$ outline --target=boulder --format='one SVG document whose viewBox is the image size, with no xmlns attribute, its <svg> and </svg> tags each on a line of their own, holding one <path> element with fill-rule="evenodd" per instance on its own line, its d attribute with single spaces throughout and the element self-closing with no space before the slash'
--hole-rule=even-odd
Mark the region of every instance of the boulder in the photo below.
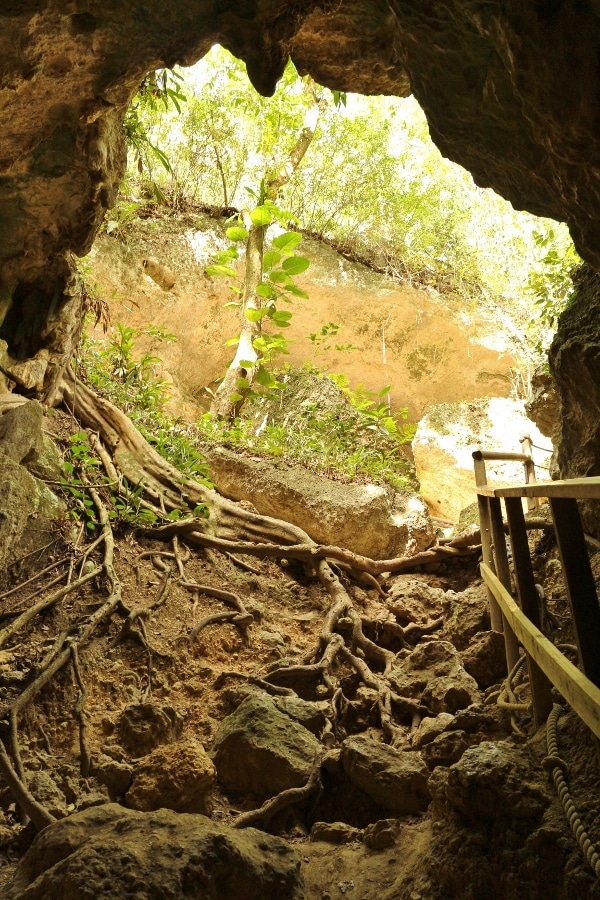
<svg viewBox="0 0 600 900">
<path fill-rule="evenodd" d="M 288 788 L 302 786 L 308 780 L 316 755 L 321 746 L 313 734 L 297 722 L 279 710 L 271 698 L 265 694 L 247 696 L 233 713 L 222 721 L 216 733 L 212 755 L 220 783 L 227 789 L 240 792 L 249 792 L 262 799 L 272 796 Z"/>
<path fill-rule="evenodd" d="M 342 744 L 341 761 L 344 769 L 351 781 L 383 808 L 402 814 L 410 814 L 425 810 L 431 801 L 427 785 L 428 771 L 419 752 L 402 751 L 376 741 L 362 735 L 348 737 Z"/>
<path fill-rule="evenodd" d="M 387 605 L 402 625 L 413 623 L 422 624 L 433 618 L 438 618 L 442 613 L 445 594 L 443 590 L 429 585 L 422 580 L 410 575 L 399 575 L 393 579 L 391 586 L 388 592 Z"/>
<path fill-rule="evenodd" d="M 251 828 L 240 830 L 216 823 L 201 815 L 180 814 L 164 809 L 149 813 L 128 810 L 114 803 L 86 810 L 54 824 L 40 832 L 18 866 L 6 900 L 65 900 L 70 897 L 118 900 L 122 898 L 202 898 L 206 900 L 231 900 L 242 897 L 246 900 L 302 900 L 304 892 L 299 855 L 284 841 Z"/>
<path fill-rule="evenodd" d="M 402 696 L 420 699 L 434 715 L 443 712 L 455 712 L 480 701 L 480 696 L 476 681 L 464 670 L 459 654 L 453 645 L 445 641 L 431 641 L 420 645 L 409 654 L 398 654 L 398 661 L 390 671 L 389 680 L 394 690 Z"/>
<path fill-rule="evenodd" d="M 456 810 L 465 816 L 473 823 L 492 823 L 500 817 L 524 819 L 539 817 L 551 801 L 551 796 L 547 778 L 538 760 L 530 755 L 527 750 L 514 747 L 504 742 L 485 741 L 467 750 L 458 761 L 446 769 L 437 768 L 429 780 L 435 810 L 442 813 L 449 808 Z"/>
<path fill-rule="evenodd" d="M 365 829 L 363 839 L 364 844 L 370 849 L 375 850 L 381 850 L 386 849 L 394 845 L 399 838 L 402 826 L 400 821 L 396 819 L 383 819 L 369 825 Z"/>
<path fill-rule="evenodd" d="M 129 752 L 132 757 L 140 757 L 148 753 L 160 745 L 174 741 L 180 735 L 183 719 L 173 707 L 166 705 L 160 706 L 151 702 L 132 704 L 127 706 L 121 714 L 118 724 L 118 734 L 123 747 Z"/>
<path fill-rule="evenodd" d="M 193 738 L 178 742 L 160 747 L 138 762 L 133 773 L 133 782 L 126 795 L 125 802 L 128 807 L 143 811 L 150 811 L 165 808 L 181 812 L 195 812 L 206 813 L 210 810 L 208 794 L 216 779 L 215 767 L 200 742 Z"/>
<path fill-rule="evenodd" d="M 475 500 L 472 452 L 477 449 L 523 452 L 519 440 L 527 434 L 538 447 L 549 447 L 549 442 L 526 416 L 523 402 L 498 397 L 459 403 L 446 403 L 431 407 L 425 417 L 419 422 L 412 446 L 422 494 L 434 514 L 457 522 L 461 511 Z M 523 481 L 523 468 L 520 462 L 488 462 L 486 466 L 489 482 Z M 551 454 L 535 449 L 534 460 L 541 465 L 548 465 Z"/>
<path fill-rule="evenodd" d="M 477 633 L 489 629 L 490 625 L 489 603 L 483 585 L 475 585 L 462 592 L 447 591 L 444 596 L 443 603 L 443 613 L 444 621 L 443 636 L 459 650 L 464 650 Z"/>
<path fill-rule="evenodd" d="M 430 545 L 433 539 L 433 529 L 424 502 L 418 494 L 410 492 L 397 492 L 390 488 L 373 484 L 347 484 L 331 480 L 300 467 L 292 467 L 234 453 L 223 446 L 203 449 L 209 466 L 211 479 L 219 493 L 231 499 L 250 502 L 260 514 L 283 519 L 301 528 L 317 543 L 334 544 L 375 559 L 383 559 L 416 553 Z"/>
<path fill-rule="evenodd" d="M 98 759 L 94 759 L 92 769 L 92 773 L 96 779 L 108 789 L 111 799 L 114 800 L 123 796 L 128 790 L 131 784 L 133 773 L 133 767 L 125 762 L 113 759 L 101 753 Z"/>
<path fill-rule="evenodd" d="M 334 844 L 340 844 L 356 842 L 361 840 L 363 836 L 363 830 L 354 827 L 343 822 L 315 822 L 311 828 L 310 837 L 310 841 L 314 842 L 319 841 Z"/>
<path fill-rule="evenodd" d="M 471 641 L 468 647 L 460 654 L 465 669 L 476 681 L 480 689 L 484 690 L 506 678 L 507 670 L 504 636 L 501 632 L 485 631 L 476 635 Z"/>
</svg>

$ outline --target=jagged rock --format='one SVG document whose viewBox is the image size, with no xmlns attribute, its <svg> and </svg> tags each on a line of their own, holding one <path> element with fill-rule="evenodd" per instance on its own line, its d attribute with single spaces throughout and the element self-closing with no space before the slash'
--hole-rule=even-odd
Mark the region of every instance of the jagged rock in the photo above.
<svg viewBox="0 0 600 900">
<path fill-rule="evenodd" d="M 428 768 L 432 770 L 437 766 L 443 766 L 447 767 L 458 761 L 466 750 L 473 744 L 478 742 L 477 738 L 469 737 L 464 731 L 456 730 L 442 733 L 426 744 L 421 749 L 421 754 Z"/>
<path fill-rule="evenodd" d="M 561 315 L 556 334 L 549 352 L 550 366 L 559 401 L 559 425 L 556 436 L 556 455 L 560 478 L 573 478 L 597 476 L 600 471 L 600 420 L 597 414 L 600 402 L 600 379 L 598 361 L 600 350 L 600 336 L 598 326 L 600 307 L 600 275 L 589 266 L 581 266 L 575 277 L 575 290 L 571 304 Z M 596 501 L 586 501 L 579 504 L 584 528 L 594 534 L 600 534 L 600 504 Z"/>
<path fill-rule="evenodd" d="M 42 482 L 29 473 L 26 468 L 4 453 L 0 442 L 0 559 L 0 572 L 5 571 L 11 563 L 20 558 L 24 558 L 33 551 L 48 544 L 48 534 L 55 522 L 63 516 L 66 510 L 65 504 Z"/>
<path fill-rule="evenodd" d="M 393 611 L 400 624 L 404 625 L 413 622 L 421 624 L 426 622 L 430 619 L 437 618 L 442 615 L 444 596 L 444 591 L 429 585 L 411 575 L 400 575 L 395 577 L 388 592 L 387 604 Z"/>
<path fill-rule="evenodd" d="M 507 670 L 504 635 L 498 632 L 485 631 L 476 635 L 470 642 L 468 647 L 460 653 L 466 671 L 475 679 L 480 689 L 484 690 L 506 677 Z"/>
<path fill-rule="evenodd" d="M 459 655 L 451 643 L 443 641 L 432 641 L 420 645 L 408 655 L 398 654 L 398 661 L 391 671 L 389 678 L 394 690 L 402 696 L 420 698 L 430 711 L 435 715 L 442 712 L 455 712 L 480 701 L 480 696 L 476 682 L 464 669 Z"/>
<path fill-rule="evenodd" d="M 122 797 L 128 790 L 131 784 L 133 773 L 133 768 L 130 764 L 116 760 L 102 754 L 99 759 L 94 761 L 92 773 L 99 782 L 107 787 L 112 800 Z"/>
<path fill-rule="evenodd" d="M 460 593 L 448 590 L 444 596 L 443 605 L 444 626 L 442 635 L 448 640 L 459 650 L 465 649 L 476 634 L 490 628 L 489 602 L 483 586 L 475 585 Z"/>
<path fill-rule="evenodd" d="M 38 802 L 42 804 L 49 812 L 57 818 L 61 818 L 67 815 L 67 801 L 64 793 L 58 786 L 50 774 L 43 769 L 32 774 L 28 779 L 28 785 L 29 789 Z"/>
<path fill-rule="evenodd" d="M 278 709 L 269 696 L 256 694 L 248 696 L 238 707 L 235 712 L 222 721 L 215 736 L 212 755 L 217 771 L 219 783 L 228 789 L 240 792 L 249 792 L 260 798 L 272 796 L 288 788 L 302 786 L 308 779 L 317 752 L 321 745 L 308 730 Z"/>
<path fill-rule="evenodd" d="M 161 744 L 172 742 L 180 735 L 183 719 L 174 708 L 166 705 L 160 706 L 150 702 L 129 705 L 121 714 L 118 724 L 118 731 L 121 742 L 133 757 L 139 757 L 148 753 Z"/>
<path fill-rule="evenodd" d="M 431 408 L 419 423 L 412 445 L 421 492 L 434 514 L 457 521 L 462 510 L 475 500 L 472 452 L 477 449 L 523 452 L 518 439 L 529 434 L 534 444 L 544 447 L 549 443 L 540 433 L 534 423 L 527 419 L 522 402 L 498 397 L 467 402 L 440 404 Z M 524 481 L 523 465 L 517 462 L 487 462 L 488 482 Z M 551 455 L 535 449 L 533 459 L 546 466 Z"/>
<path fill-rule="evenodd" d="M 0 419 L 0 438 L 2 450 L 14 460 L 22 465 L 34 476 L 52 481 L 59 481 L 63 473 L 63 462 L 62 457 L 56 445 L 43 431 L 43 410 L 41 404 L 34 399 L 4 413 Z"/>
<path fill-rule="evenodd" d="M 558 397 L 553 379 L 545 367 L 541 366 L 536 369 L 531 379 L 531 396 L 525 403 L 525 410 L 528 418 L 534 422 L 542 435 L 552 439 L 558 425 L 559 409 Z"/>
<path fill-rule="evenodd" d="M 220 493 L 232 499 L 251 502 L 260 514 L 281 518 L 303 529 L 315 541 L 325 544 L 334 544 L 375 559 L 383 559 L 415 553 L 429 546 L 433 538 L 433 530 L 422 498 L 410 492 L 400 493 L 380 485 L 342 484 L 299 467 L 290 467 L 238 454 L 220 446 L 205 450 L 212 480 Z"/>
<path fill-rule="evenodd" d="M 208 794 L 216 778 L 215 768 L 201 743 L 192 738 L 158 748 L 138 762 L 133 773 L 133 782 L 125 798 L 126 805 L 134 810 L 149 811 L 165 808 L 181 812 L 208 813 L 210 804 Z"/>
<path fill-rule="evenodd" d="M 422 811 L 429 805 L 430 797 L 427 785 L 428 771 L 419 752 L 408 752 L 398 750 L 359 734 L 345 739 L 342 745 L 341 761 L 344 769 L 350 780 L 383 808 L 404 814 Z"/>
<path fill-rule="evenodd" d="M 315 822 L 312 827 L 310 834 L 310 841 L 321 841 L 333 844 L 340 844 L 349 843 L 362 840 L 364 830 L 353 827 L 343 822 Z"/>
<path fill-rule="evenodd" d="M 455 721 L 455 716 L 450 713 L 443 712 L 434 717 L 424 717 L 411 735 L 411 743 L 414 748 L 419 750 L 432 741 L 446 730 Z"/>
<path fill-rule="evenodd" d="M 467 750 L 458 761 L 448 769 L 437 768 L 428 781 L 436 813 L 442 813 L 449 808 L 457 810 L 473 822 L 491 822 L 501 817 L 525 819 L 539 816 L 550 803 L 551 797 L 547 779 L 539 761 L 526 751 L 502 742 L 485 741 Z"/>
<path fill-rule="evenodd" d="M 115 804 L 106 804 L 74 815 L 44 829 L 35 839 L 30 849 L 18 866 L 6 900 L 65 900 L 69 898 L 163 898 L 200 897 L 210 900 L 231 900 L 243 897 L 247 900 L 301 900 L 304 896 L 303 880 L 299 871 L 300 859 L 296 852 L 282 840 L 251 828 L 239 830 L 212 821 L 201 815 L 180 814 L 164 809 L 148 814 L 129 810 Z"/>
<path fill-rule="evenodd" d="M 393 846 L 398 840 L 402 827 L 400 822 L 396 819 L 383 819 L 369 825 L 365 828 L 363 839 L 364 844 L 370 849 L 375 850 L 382 850 Z"/>
<path fill-rule="evenodd" d="M 326 716 L 331 713 L 331 705 L 329 701 L 307 701 L 297 697 L 285 697 L 275 698 L 275 704 L 279 710 L 298 722 L 305 728 L 318 737 L 321 733 L 326 723 Z"/>
</svg>

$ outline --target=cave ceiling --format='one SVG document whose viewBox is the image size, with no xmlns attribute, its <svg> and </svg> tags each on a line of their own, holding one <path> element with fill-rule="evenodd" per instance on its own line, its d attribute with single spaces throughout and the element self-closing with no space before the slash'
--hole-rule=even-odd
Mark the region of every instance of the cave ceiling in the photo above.
<svg viewBox="0 0 600 900">
<path fill-rule="evenodd" d="M 580 254 L 600 269 L 600 0 L 290 0 L 26 0 L 3 0 L 0 11 L 0 320 L 17 353 L 16 321 L 30 316 L 29 338 L 20 333 L 21 355 L 33 352 L 49 331 L 48 319 L 60 304 L 69 278 L 68 253 L 87 253 L 106 208 L 113 204 L 127 158 L 122 123 L 125 108 L 146 72 L 157 67 L 192 64 L 219 42 L 245 61 L 250 79 L 259 92 L 271 94 L 290 54 L 301 72 L 332 88 L 369 94 L 415 95 L 425 111 L 433 138 L 444 155 L 469 169 L 479 185 L 493 188 L 519 208 L 568 222 Z"/>
</svg>

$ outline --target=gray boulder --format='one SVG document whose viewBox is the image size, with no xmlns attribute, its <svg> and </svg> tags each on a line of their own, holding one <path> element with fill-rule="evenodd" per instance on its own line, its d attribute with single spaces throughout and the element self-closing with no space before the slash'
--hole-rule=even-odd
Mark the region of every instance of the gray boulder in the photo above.
<svg viewBox="0 0 600 900">
<path fill-rule="evenodd" d="M 430 793 L 427 785 L 428 771 L 419 752 L 411 751 L 401 751 L 361 735 L 348 737 L 342 744 L 341 762 L 346 773 L 352 782 L 384 809 L 404 814 L 416 813 L 427 808 L 430 801 Z"/>
<path fill-rule="evenodd" d="M 226 789 L 241 792 L 249 792 L 260 798 L 270 797 L 286 789 L 304 785 L 308 779 L 317 753 L 322 746 L 311 732 L 279 710 L 271 698 L 265 694 L 247 696 L 234 712 L 223 720 L 216 733 L 212 757 L 217 770 L 218 780 Z"/>
<path fill-rule="evenodd" d="M 389 677 L 391 685 L 399 695 L 411 698 L 420 698 L 434 716 L 442 712 L 453 713 L 480 701 L 480 694 L 475 680 L 465 671 L 458 653 L 451 643 L 444 641 L 432 641 L 420 645 L 413 651 L 401 658 L 393 668 Z"/>
</svg>

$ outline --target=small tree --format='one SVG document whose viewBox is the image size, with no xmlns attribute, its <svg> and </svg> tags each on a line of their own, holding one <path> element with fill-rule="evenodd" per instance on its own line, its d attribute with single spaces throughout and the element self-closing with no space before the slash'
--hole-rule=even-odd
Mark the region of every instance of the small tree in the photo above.
<svg viewBox="0 0 600 900">
<path fill-rule="evenodd" d="M 250 393 L 255 380 L 265 387 L 274 387 L 277 383 L 267 366 L 276 353 L 286 352 L 286 341 L 281 334 L 270 334 L 263 329 L 263 322 L 268 319 L 279 328 L 288 326 L 291 313 L 278 309 L 278 300 L 290 301 L 291 296 L 307 297 L 294 283 L 293 277 L 309 268 L 309 260 L 294 253 L 302 237 L 297 231 L 287 231 L 272 240 L 272 250 L 264 252 L 268 227 L 276 222 L 286 227 L 292 217 L 277 206 L 278 197 L 302 161 L 314 137 L 320 115 L 326 105 L 325 96 L 319 96 L 314 82 L 307 76 L 303 81 L 303 91 L 307 104 L 303 126 L 291 149 L 284 159 L 274 163 L 263 178 L 257 198 L 258 204 L 253 209 L 243 208 L 237 225 L 228 229 L 227 234 L 233 245 L 218 256 L 216 264 L 207 268 L 207 274 L 239 278 L 230 264 L 239 256 L 237 244 L 242 241 L 246 244 L 245 269 L 242 286 L 231 285 L 240 298 L 236 303 L 241 313 L 241 334 L 233 343 L 237 343 L 236 353 L 216 393 L 211 409 L 212 414 L 224 419 L 233 419 Z"/>
</svg>

